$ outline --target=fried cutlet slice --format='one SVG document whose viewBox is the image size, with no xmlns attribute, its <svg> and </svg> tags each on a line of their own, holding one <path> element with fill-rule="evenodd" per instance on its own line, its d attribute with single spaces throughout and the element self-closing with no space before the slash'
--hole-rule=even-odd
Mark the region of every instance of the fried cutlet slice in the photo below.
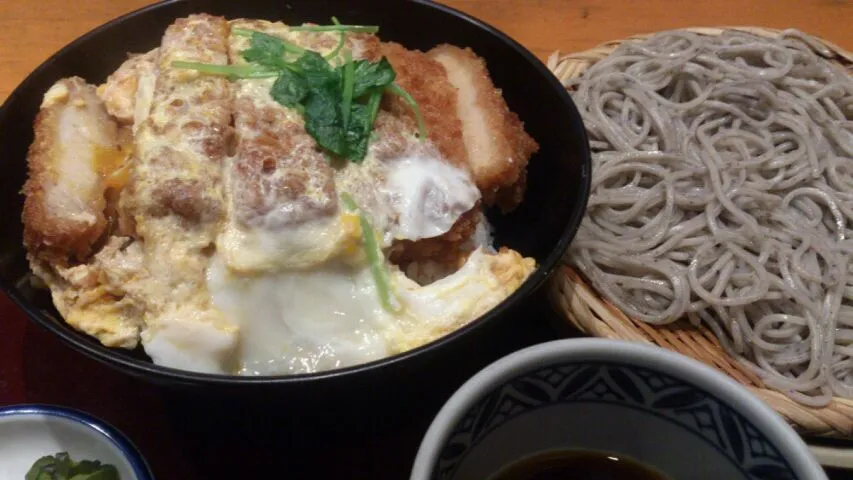
<svg viewBox="0 0 853 480">
<path fill-rule="evenodd" d="M 114 250 L 115 242 L 106 239 L 110 232 L 109 193 L 113 187 L 120 186 L 115 177 L 126 156 L 123 146 L 123 132 L 108 114 L 94 87 L 74 77 L 58 81 L 46 94 L 35 124 L 35 139 L 29 151 L 29 177 L 24 187 L 25 201 L 23 219 L 28 256 L 33 272 L 50 288 L 54 303 L 69 325 L 95 337 L 108 346 L 131 348 L 138 342 L 139 320 L 132 314 L 133 304 L 121 301 L 121 295 L 104 283 L 98 258 Z"/>
<path fill-rule="evenodd" d="M 29 177 L 23 188 L 25 199 L 22 217 L 24 225 L 24 242 L 30 253 L 54 263 L 62 265 L 83 261 L 91 255 L 93 246 L 104 233 L 108 224 L 104 211 L 106 206 L 105 194 L 110 176 L 124 158 L 118 125 L 108 114 L 92 85 L 77 77 L 61 79 L 48 90 L 34 124 L 35 137 L 28 154 Z"/>
<path fill-rule="evenodd" d="M 438 149 L 444 159 L 456 166 L 470 172 L 469 161 L 458 111 L 456 87 L 451 84 L 443 66 L 422 52 L 408 49 L 396 43 L 386 42 L 381 45 L 381 53 L 386 56 L 397 73 L 396 82 L 412 96 L 418 104 L 427 130 L 428 138 Z M 471 237 L 477 224 L 479 204 L 459 218 L 450 231 L 438 237 L 414 241 L 404 240 L 396 242 L 392 251 L 392 260 L 404 267 L 409 263 L 427 260 L 456 265 L 469 253 L 462 252 L 459 247 Z M 401 98 L 387 95 L 382 106 L 396 116 L 408 120 L 411 129 L 416 121 L 411 108 Z"/>
<path fill-rule="evenodd" d="M 471 50 L 445 44 L 430 50 L 427 55 L 443 66 L 450 82 L 457 88 L 457 116 L 462 122 L 464 142 L 470 167 L 487 205 L 497 204 L 505 211 L 513 209 L 520 203 L 525 187 L 527 162 L 538 149 L 537 143 L 526 132 L 517 115 L 509 110 L 500 90 L 496 88 L 488 74 L 485 61 Z"/>
<path fill-rule="evenodd" d="M 376 62 L 380 60 L 382 56 L 381 42 L 376 35 L 365 33 L 348 33 L 345 39 L 345 47 L 350 49 L 353 58 L 358 59 L 364 59 L 372 62 Z"/>
<path fill-rule="evenodd" d="M 306 132 L 302 114 L 296 109 L 281 105 L 272 98 L 270 91 L 276 78 L 237 79 L 234 84 L 234 121 L 236 141 L 235 154 L 225 169 L 227 181 L 226 199 L 230 215 L 217 245 L 231 271 L 256 273 L 283 268 L 308 268 L 345 252 L 355 250 L 359 236 L 357 216 L 340 210 L 334 170 L 314 139 Z M 231 28 L 258 31 L 280 38 L 293 45 L 327 54 L 335 49 L 340 37 L 336 32 L 293 32 L 283 23 L 258 20 L 237 20 L 231 22 Z M 241 53 L 250 47 L 250 39 L 243 35 L 232 35 L 228 43 L 233 64 L 245 63 Z M 360 50 L 366 54 L 370 48 L 366 40 L 359 40 Z"/>
<path fill-rule="evenodd" d="M 288 224 L 304 222 L 318 216 L 330 215 L 337 210 L 337 202 L 333 170 L 312 137 L 306 132 L 301 114 L 296 109 L 286 107 L 276 102 L 269 93 L 275 79 L 242 79 L 235 82 L 234 97 L 235 102 L 234 117 L 236 140 L 236 155 L 228 169 L 230 206 L 237 223 L 246 227 L 264 227 L 273 231 Z M 233 29 L 251 29 L 284 38 L 303 48 L 332 49 L 336 44 L 336 35 L 307 35 L 311 32 L 288 35 L 288 28 L 284 24 L 254 20 L 230 22 Z M 230 56 L 234 64 L 246 64 L 240 53 L 250 47 L 248 38 L 232 34 L 229 43 Z"/>
<path fill-rule="evenodd" d="M 442 235 L 437 237 L 421 239 L 416 241 L 406 240 L 399 240 L 394 243 L 390 253 L 390 260 L 405 271 L 410 264 L 426 261 L 436 262 L 450 270 L 457 269 L 472 250 L 468 248 L 462 248 L 473 235 L 479 221 L 479 203 L 474 208 L 463 214 L 459 218 L 450 230 Z"/>
<path fill-rule="evenodd" d="M 222 170 L 231 136 L 232 94 L 229 79 L 174 67 L 171 63 L 178 60 L 223 65 L 228 64 L 227 38 L 230 32 L 225 18 L 201 14 L 178 19 L 166 29 L 159 49 L 158 70 L 150 112 L 138 127 L 135 136 L 135 157 L 131 167 L 130 179 L 119 205 L 134 218 L 136 235 L 142 247 L 147 273 L 137 296 L 142 304 L 146 328 L 140 334 L 147 353 L 157 363 L 179 368 L 187 367 L 186 358 L 217 359 L 197 367 L 205 372 L 227 373 L 236 348 L 238 328 L 213 307 L 205 287 L 206 273 L 225 212 L 222 190 Z"/>
<path fill-rule="evenodd" d="M 179 60 L 224 65 L 228 64 L 227 40 L 228 24 L 223 18 L 206 15 L 194 15 L 175 21 L 165 32 L 157 59 L 159 74 L 157 78 L 150 112 L 138 129 L 136 136 L 136 156 L 130 176 L 126 206 L 140 219 L 175 216 L 182 217 L 195 233 L 214 237 L 215 224 L 223 214 L 221 191 L 221 165 L 227 149 L 231 118 L 231 93 L 228 79 L 173 67 L 171 62 Z"/>
<path fill-rule="evenodd" d="M 462 124 L 458 116 L 456 87 L 451 84 L 442 65 L 422 52 L 415 50 L 409 50 L 399 44 L 391 42 L 382 42 L 380 51 L 390 62 L 396 73 L 396 82 L 414 98 L 418 104 L 426 127 L 429 140 L 435 144 L 444 158 L 458 167 L 468 170 L 468 155 L 464 142 Z M 399 97 L 386 95 L 383 102 L 386 109 L 399 117 L 408 119 L 412 126 L 416 123 L 412 108 Z"/>
<path fill-rule="evenodd" d="M 97 93 L 104 103 L 108 112 L 121 124 L 130 125 L 147 116 L 156 79 L 157 60 L 159 56 L 159 49 L 156 48 L 146 53 L 137 55 L 132 55 L 113 73 L 107 78 L 106 82 L 98 86 Z"/>
</svg>

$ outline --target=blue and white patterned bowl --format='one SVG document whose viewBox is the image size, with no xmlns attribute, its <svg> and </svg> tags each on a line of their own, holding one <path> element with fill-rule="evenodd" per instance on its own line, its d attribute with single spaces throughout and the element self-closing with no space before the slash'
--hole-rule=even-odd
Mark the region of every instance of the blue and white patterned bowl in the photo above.
<svg viewBox="0 0 853 480">
<path fill-rule="evenodd" d="M 43 456 L 67 451 L 73 460 L 99 460 L 103 463 L 115 466 L 122 480 L 154 480 L 147 464 L 135 446 L 117 430 L 104 422 L 82 412 L 64 407 L 32 404 L 0 408 L 0 480 L 22 480 L 34 462 Z"/>
<path fill-rule="evenodd" d="M 410 480 L 453 480 L 486 479 L 510 463 L 539 452 L 557 449 L 576 449 L 600 451 L 628 457 L 655 468 L 672 479 L 711 480 L 827 479 L 825 474 L 800 437 L 775 412 L 732 379 L 690 358 L 653 346 L 609 340 L 585 338 L 554 341 L 521 350 L 490 365 L 466 382 L 447 402 L 433 422 L 420 446 Z"/>
</svg>

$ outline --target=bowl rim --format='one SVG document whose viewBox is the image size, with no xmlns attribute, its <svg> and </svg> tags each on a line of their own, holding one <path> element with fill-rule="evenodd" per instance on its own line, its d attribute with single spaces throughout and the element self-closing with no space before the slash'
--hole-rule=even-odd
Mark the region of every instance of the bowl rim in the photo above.
<svg viewBox="0 0 853 480">
<path fill-rule="evenodd" d="M 576 207 L 550 252 L 518 289 L 492 309 L 462 327 L 420 347 L 369 362 L 338 369 L 312 373 L 260 376 L 245 376 L 202 373 L 176 369 L 129 357 L 90 341 L 46 318 L 12 282 L 6 283 L 0 280 L 0 287 L 29 318 L 59 337 L 62 341 L 94 359 L 115 368 L 153 379 L 190 385 L 234 386 L 239 385 L 277 385 L 309 382 L 313 383 L 374 370 L 391 368 L 411 358 L 431 354 L 462 336 L 480 328 L 533 294 L 550 278 L 575 235 L 586 207 L 591 185 L 591 155 L 588 147 L 582 151 L 582 174 L 576 196 Z M 492 35 L 520 55 L 535 73 L 545 79 L 581 122 L 580 115 L 568 92 L 542 61 L 518 42 L 492 25 L 454 8 L 428 0 L 403 0 L 409 3 L 420 5 L 460 19 L 473 25 L 485 35 Z M 134 17 L 176 4 L 193 0 L 167 0 L 134 10 L 111 20 L 80 36 L 49 57 L 28 75 L 12 92 L 0 108 L 0 124 L 4 123 L 5 118 L 16 98 L 21 96 L 24 88 L 47 68 L 53 59 L 73 50 L 81 43 L 105 30 Z M 582 145 L 589 145 L 586 131 L 582 128 L 580 132 Z"/>
<path fill-rule="evenodd" d="M 805 479 L 827 479 L 826 474 L 801 437 L 768 405 L 735 380 L 705 364 L 681 354 L 660 347 L 634 342 L 593 337 L 560 339 L 539 344 L 512 353 L 490 364 L 465 382 L 448 400 L 433 419 L 418 449 L 410 475 L 410 480 L 425 480 L 431 478 L 437 458 L 452 429 L 472 406 L 486 394 L 507 381 L 541 366 L 562 362 L 567 363 L 618 361 L 667 374 L 713 395 L 733 409 L 741 413 L 770 438 L 775 439 L 774 444 L 795 471 Z"/>
<path fill-rule="evenodd" d="M 153 473 L 142 454 L 129 438 L 107 422 L 82 411 L 73 408 L 49 404 L 31 403 L 0 407 L 0 419 L 7 417 L 25 417 L 33 415 L 43 415 L 68 420 L 83 426 L 89 431 L 94 432 L 98 438 L 103 439 L 117 448 L 128 462 L 137 480 L 154 480 Z"/>
</svg>

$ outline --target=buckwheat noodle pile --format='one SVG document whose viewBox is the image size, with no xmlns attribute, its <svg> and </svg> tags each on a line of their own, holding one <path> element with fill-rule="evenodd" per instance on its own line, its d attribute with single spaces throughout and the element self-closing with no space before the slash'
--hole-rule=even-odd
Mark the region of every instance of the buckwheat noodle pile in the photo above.
<svg viewBox="0 0 853 480">
<path fill-rule="evenodd" d="M 631 317 L 653 324 L 666 324 L 684 317 L 713 331 L 728 351 L 760 375 L 766 384 L 804 404 L 818 406 L 828 403 L 834 395 L 853 399 L 853 83 L 846 71 L 822 57 L 825 48 L 803 33 L 789 30 L 772 39 L 730 30 L 716 37 L 671 30 L 638 42 L 626 42 L 568 86 L 584 118 L 593 151 L 593 186 L 587 214 L 571 250 L 573 261 L 605 297 Z"/>
</svg>

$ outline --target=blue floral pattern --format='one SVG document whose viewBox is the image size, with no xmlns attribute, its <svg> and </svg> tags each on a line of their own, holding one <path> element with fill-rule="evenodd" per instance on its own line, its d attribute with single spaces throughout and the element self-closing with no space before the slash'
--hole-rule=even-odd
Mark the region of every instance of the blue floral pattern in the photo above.
<svg viewBox="0 0 853 480">
<path fill-rule="evenodd" d="M 454 429 L 443 448 L 433 478 L 443 480 L 450 479 L 469 451 L 492 431 L 513 418 L 536 409 L 556 404 L 593 401 L 615 404 L 650 411 L 689 431 L 714 446 L 743 470 L 748 479 L 763 480 L 780 480 L 797 478 L 791 467 L 778 450 L 748 419 L 714 396 L 686 382 L 659 372 L 625 364 L 587 363 L 554 365 L 521 375 L 503 384 L 471 407 Z"/>
</svg>

